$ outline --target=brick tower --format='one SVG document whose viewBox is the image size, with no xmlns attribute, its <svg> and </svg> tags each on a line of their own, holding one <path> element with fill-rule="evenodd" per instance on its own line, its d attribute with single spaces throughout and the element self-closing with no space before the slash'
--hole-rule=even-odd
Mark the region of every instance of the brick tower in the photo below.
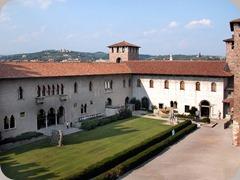
<svg viewBox="0 0 240 180">
<path fill-rule="evenodd" d="M 226 59 L 227 62 L 231 71 L 234 75 L 234 100 L 233 127 L 233 144 L 236 146 L 240 146 L 240 19 L 236 19 L 230 22 L 230 28 L 233 33 L 232 38 L 224 40 L 226 43 L 227 50 Z"/>
<path fill-rule="evenodd" d="M 108 46 L 109 50 L 109 61 L 112 62 L 119 63 L 128 61 L 133 60 L 138 60 L 139 58 L 139 49 L 140 47 L 133 44 L 131 44 L 125 41 L 124 41 Z"/>
</svg>

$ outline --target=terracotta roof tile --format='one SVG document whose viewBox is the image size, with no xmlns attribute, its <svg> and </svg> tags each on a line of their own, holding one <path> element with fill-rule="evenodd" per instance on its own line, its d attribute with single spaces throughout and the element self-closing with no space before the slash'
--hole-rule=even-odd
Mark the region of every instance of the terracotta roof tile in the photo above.
<svg viewBox="0 0 240 180">
<path fill-rule="evenodd" d="M 0 63 L 0 78 L 16 78 L 39 77 L 47 77 L 76 76 L 97 75 L 101 75 L 124 74 L 128 74 L 131 72 L 126 64 L 106 63 L 81 63 L 75 62 L 77 63 L 67 62 L 61 63 L 53 62 L 49 62 L 45 63 L 41 62 L 12 62 L 8 63 Z"/>
<path fill-rule="evenodd" d="M 187 61 L 135 61 L 127 62 L 127 63 L 133 74 L 147 74 L 168 75 L 173 75 L 194 76 L 206 76 L 221 77 L 225 77 L 232 76 L 232 74 L 231 73 L 226 71 L 228 68 L 227 63 L 224 61 L 189 61 L 185 60 Z"/>
<path fill-rule="evenodd" d="M 239 23 L 240 25 L 240 18 L 236 19 L 235 19 L 231 21 L 230 22 L 230 26 L 232 32 L 234 30 L 233 25 L 237 23 Z"/>
<path fill-rule="evenodd" d="M 125 41 L 120 42 L 109 46 L 108 45 L 109 48 L 114 47 L 132 47 L 141 48 L 139 46 L 129 43 Z"/>
<path fill-rule="evenodd" d="M 203 76 L 224 77 L 228 77 L 233 75 L 225 70 L 227 66 L 226 62 L 222 61 L 130 61 L 132 62 L 120 63 L 121 64 L 113 63 L 91 63 L 69 62 L 60 63 L 54 62 L 16 62 L 0 63 L 0 79 L 17 78 L 44 77 L 58 77 L 81 76 L 102 75 L 125 74 L 145 74 L 162 75 L 166 75 Z"/>
</svg>

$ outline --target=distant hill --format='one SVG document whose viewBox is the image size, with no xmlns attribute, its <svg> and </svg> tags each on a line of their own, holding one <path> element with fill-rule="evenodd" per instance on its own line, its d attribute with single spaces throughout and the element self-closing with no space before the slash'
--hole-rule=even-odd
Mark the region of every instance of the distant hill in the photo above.
<svg viewBox="0 0 240 180">
<path fill-rule="evenodd" d="M 61 50 L 47 50 L 39 52 L 32 53 L 28 53 L 9 55 L 0 55 L 0 61 L 4 61 L 5 60 L 9 61 L 30 60 L 49 61 L 49 60 L 58 61 L 68 60 L 83 61 L 93 61 L 101 59 L 106 60 L 109 58 L 108 54 L 103 52 L 94 52 L 96 53 L 84 52 L 71 51 L 63 49 Z M 206 59 L 210 60 L 215 59 L 220 59 L 223 57 L 217 56 L 202 56 L 200 57 L 196 55 L 173 55 L 173 59 L 176 60 L 187 60 Z M 140 55 L 140 59 L 143 60 L 150 60 L 154 59 L 159 60 L 163 60 L 163 59 L 167 60 L 169 59 L 169 55 L 161 55 L 157 56 L 149 55 Z"/>
</svg>

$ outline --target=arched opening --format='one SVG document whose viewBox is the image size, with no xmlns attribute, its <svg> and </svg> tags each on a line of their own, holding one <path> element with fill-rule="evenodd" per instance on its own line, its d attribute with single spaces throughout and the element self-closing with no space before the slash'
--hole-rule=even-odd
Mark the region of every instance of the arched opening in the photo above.
<svg viewBox="0 0 240 180">
<path fill-rule="evenodd" d="M 57 114 L 57 124 L 64 124 L 65 120 L 65 110 L 63 106 L 59 107 Z"/>
<path fill-rule="evenodd" d="M 112 106 L 112 99 L 110 98 L 108 98 L 106 104 L 106 106 Z"/>
<path fill-rule="evenodd" d="M 200 91 L 200 82 L 196 82 L 196 91 Z"/>
<path fill-rule="evenodd" d="M 9 127 L 9 120 L 7 116 L 5 116 L 4 121 L 4 129 L 9 129 L 10 125 Z"/>
<path fill-rule="evenodd" d="M 212 92 L 216 92 L 216 89 L 217 87 L 215 82 L 211 83 L 211 90 Z"/>
<path fill-rule="evenodd" d="M 37 129 L 45 128 L 46 126 L 46 114 L 44 110 L 42 109 L 38 112 L 37 119 Z"/>
<path fill-rule="evenodd" d="M 93 87 L 91 80 L 89 83 L 89 91 L 92 91 L 92 85 Z"/>
<path fill-rule="evenodd" d="M 55 95 L 55 87 L 56 86 L 52 85 L 52 95 Z M 57 85 L 57 94 L 59 94 L 59 85 Z"/>
<path fill-rule="evenodd" d="M 129 103 L 129 97 L 126 97 L 125 100 L 125 105 L 128 105 Z"/>
<path fill-rule="evenodd" d="M 201 100 L 200 106 L 201 116 L 204 117 L 209 117 L 210 115 L 210 103 L 208 101 L 204 100 L 202 102 Z"/>
<path fill-rule="evenodd" d="M 174 109 L 177 109 L 177 105 L 178 105 L 176 101 L 174 101 L 173 106 Z"/>
<path fill-rule="evenodd" d="M 74 93 L 77 93 L 78 91 L 78 85 L 76 81 L 74 84 Z"/>
<path fill-rule="evenodd" d="M 41 89 L 39 85 L 37 88 L 37 97 L 40 97 L 41 95 Z"/>
<path fill-rule="evenodd" d="M 174 107 L 174 102 L 172 100 L 170 103 L 170 107 Z"/>
<path fill-rule="evenodd" d="M 47 93 L 49 97 L 51 94 L 51 88 L 48 84 L 48 88 Z"/>
<path fill-rule="evenodd" d="M 65 85 L 61 84 L 61 95 L 65 94 L 64 93 L 64 86 Z"/>
<path fill-rule="evenodd" d="M 169 89 L 169 82 L 170 81 L 166 80 L 164 82 L 164 87 L 165 89 Z"/>
<path fill-rule="evenodd" d="M 56 116 L 55 109 L 54 108 L 50 108 L 49 112 L 48 110 L 47 120 L 48 126 L 56 125 Z"/>
<path fill-rule="evenodd" d="M 42 96 L 46 96 L 46 89 L 44 85 L 42 88 Z"/>
<path fill-rule="evenodd" d="M 137 87 L 141 87 L 141 80 L 139 79 L 137 79 Z"/>
<path fill-rule="evenodd" d="M 18 97 L 19 99 L 23 99 L 23 91 L 22 87 L 19 87 L 18 92 Z"/>
<path fill-rule="evenodd" d="M 150 88 L 154 88 L 154 81 L 152 80 L 149 81 L 149 86 Z"/>
<path fill-rule="evenodd" d="M 142 108 L 146 110 L 149 110 L 149 99 L 147 97 L 143 97 L 141 101 L 142 105 Z"/>
<path fill-rule="evenodd" d="M 180 83 L 180 90 L 185 90 L 185 83 L 186 82 L 182 81 Z"/>
<path fill-rule="evenodd" d="M 120 57 L 116 59 L 116 63 L 121 63 L 121 58 Z"/>
<path fill-rule="evenodd" d="M 15 119 L 13 115 L 11 115 L 10 120 L 10 128 L 15 128 Z"/>
</svg>

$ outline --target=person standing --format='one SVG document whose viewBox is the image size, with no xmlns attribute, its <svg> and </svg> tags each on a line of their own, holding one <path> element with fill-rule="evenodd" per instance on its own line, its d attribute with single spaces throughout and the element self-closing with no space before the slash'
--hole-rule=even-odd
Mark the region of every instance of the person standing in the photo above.
<svg viewBox="0 0 240 180">
<path fill-rule="evenodd" d="M 69 127 L 69 121 L 66 121 L 67 130 Z"/>
</svg>

